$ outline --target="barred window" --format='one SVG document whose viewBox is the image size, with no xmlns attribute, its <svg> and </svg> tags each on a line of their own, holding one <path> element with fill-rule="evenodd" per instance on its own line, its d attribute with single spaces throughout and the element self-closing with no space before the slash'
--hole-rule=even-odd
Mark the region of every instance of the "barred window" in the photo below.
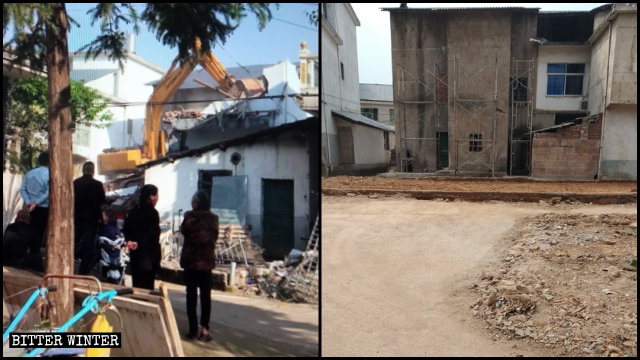
<svg viewBox="0 0 640 360">
<path fill-rule="evenodd" d="M 481 152 L 482 150 L 482 134 L 469 134 L 469 151 L 472 152 Z"/>
</svg>

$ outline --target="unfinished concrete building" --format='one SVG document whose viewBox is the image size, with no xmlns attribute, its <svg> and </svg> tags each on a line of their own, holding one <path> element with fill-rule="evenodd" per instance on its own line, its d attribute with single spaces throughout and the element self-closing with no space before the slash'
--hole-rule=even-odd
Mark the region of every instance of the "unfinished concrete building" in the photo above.
<svg viewBox="0 0 640 360">
<path fill-rule="evenodd" d="M 622 101 L 636 114 L 636 56 L 616 56 L 617 62 L 633 65 L 618 81 L 632 81 L 633 100 L 628 106 L 627 95 L 608 98 L 601 96 L 602 90 L 620 88 L 603 74 L 620 72 L 612 59 L 608 68 L 603 67 L 601 58 L 613 58 L 615 48 L 604 51 L 596 39 L 605 36 L 595 34 L 594 30 L 608 14 L 610 20 L 623 18 L 610 15 L 625 7 L 611 4 L 590 11 L 542 12 L 534 7 L 434 9 L 424 8 L 384 8 L 390 15 L 394 98 L 396 119 L 396 148 L 398 160 L 396 171 L 475 176 L 531 175 L 532 138 L 535 131 L 598 114 Z M 625 169 L 614 176 L 635 178 L 637 157 L 627 151 L 617 152 L 624 160 L 615 164 Z M 624 24 L 637 19 L 634 5 L 632 10 L 626 9 Z M 628 43 L 635 50 L 636 39 L 626 36 L 616 38 L 619 43 Z M 636 129 L 636 117 L 617 122 Z M 605 134 L 601 149 L 608 149 L 618 145 L 607 143 Z M 635 130 L 633 137 L 625 139 L 625 143 L 638 144 Z M 597 99 L 608 99 L 594 104 L 592 90 L 598 92 Z M 603 133 L 617 125 L 607 124 L 605 118 Z M 589 66 L 597 60 L 600 72 Z M 614 27 L 613 36 L 624 32 Z"/>
</svg>

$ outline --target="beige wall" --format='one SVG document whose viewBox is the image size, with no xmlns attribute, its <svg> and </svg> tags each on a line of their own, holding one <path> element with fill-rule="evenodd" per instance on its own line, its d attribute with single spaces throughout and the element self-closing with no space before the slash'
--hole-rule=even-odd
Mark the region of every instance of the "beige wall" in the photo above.
<svg viewBox="0 0 640 360">
<path fill-rule="evenodd" d="M 590 114 L 603 113 L 602 145 L 600 154 L 599 175 L 601 179 L 624 179 L 637 180 L 637 13 L 636 9 L 615 4 L 617 11 L 606 19 L 613 19 L 610 27 L 607 21 L 601 22 L 601 27 L 596 29 L 598 36 L 594 39 L 591 49 L 591 84 L 588 100 Z"/>
</svg>

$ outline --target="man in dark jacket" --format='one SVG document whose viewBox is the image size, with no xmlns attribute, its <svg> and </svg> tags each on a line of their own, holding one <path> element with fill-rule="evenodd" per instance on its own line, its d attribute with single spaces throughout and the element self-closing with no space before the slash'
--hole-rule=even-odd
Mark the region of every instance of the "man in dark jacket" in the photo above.
<svg viewBox="0 0 640 360">
<path fill-rule="evenodd" d="M 97 261 L 98 257 L 97 249 L 96 236 L 99 223 L 102 217 L 102 213 L 101 208 L 105 201 L 105 193 L 103 183 L 93 178 L 95 170 L 95 164 L 89 161 L 84 163 L 82 169 L 83 175 L 73 181 L 74 194 L 74 218 L 75 240 L 75 249 L 76 257 L 80 257 L 81 261 L 79 272 L 82 276 L 88 274 Z"/>
</svg>

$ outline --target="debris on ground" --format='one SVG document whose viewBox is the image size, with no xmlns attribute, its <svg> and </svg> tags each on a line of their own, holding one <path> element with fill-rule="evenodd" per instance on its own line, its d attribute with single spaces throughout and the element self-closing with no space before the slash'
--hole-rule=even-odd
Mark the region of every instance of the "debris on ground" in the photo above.
<svg viewBox="0 0 640 360">
<path fill-rule="evenodd" d="M 260 275 L 254 270 L 250 279 L 255 279 L 255 285 L 253 288 L 255 294 L 281 300 L 288 302 L 318 304 L 319 300 L 319 224 L 317 219 L 309 239 L 305 251 L 300 251 L 293 248 L 283 261 L 274 261 L 268 264 L 268 270 L 265 275 Z"/>
<path fill-rule="evenodd" d="M 237 289 L 240 294 L 251 296 L 259 296 L 286 302 L 318 304 L 319 300 L 319 241 L 317 224 L 304 251 L 294 249 L 282 260 L 268 262 L 263 259 L 263 249 L 252 241 L 250 233 L 240 225 L 222 225 L 220 229 L 220 233 L 216 248 L 217 269 L 224 268 L 230 277 L 231 272 L 236 272 L 236 277 L 230 287 L 230 291 Z M 167 269 L 176 270 L 180 269 L 179 262 L 180 245 L 181 239 L 179 233 L 174 236 L 167 223 L 162 223 L 161 228 L 162 267 Z M 236 263 L 234 271 L 231 270 L 232 263 Z"/>
<path fill-rule="evenodd" d="M 470 309 L 474 317 L 484 322 L 493 337 L 524 341 L 529 344 L 558 349 L 563 356 L 637 356 L 637 216 L 627 215 L 588 215 L 580 214 L 562 215 L 550 213 L 521 220 L 503 240 L 504 251 L 500 260 L 485 265 L 469 287 Z"/>
</svg>

